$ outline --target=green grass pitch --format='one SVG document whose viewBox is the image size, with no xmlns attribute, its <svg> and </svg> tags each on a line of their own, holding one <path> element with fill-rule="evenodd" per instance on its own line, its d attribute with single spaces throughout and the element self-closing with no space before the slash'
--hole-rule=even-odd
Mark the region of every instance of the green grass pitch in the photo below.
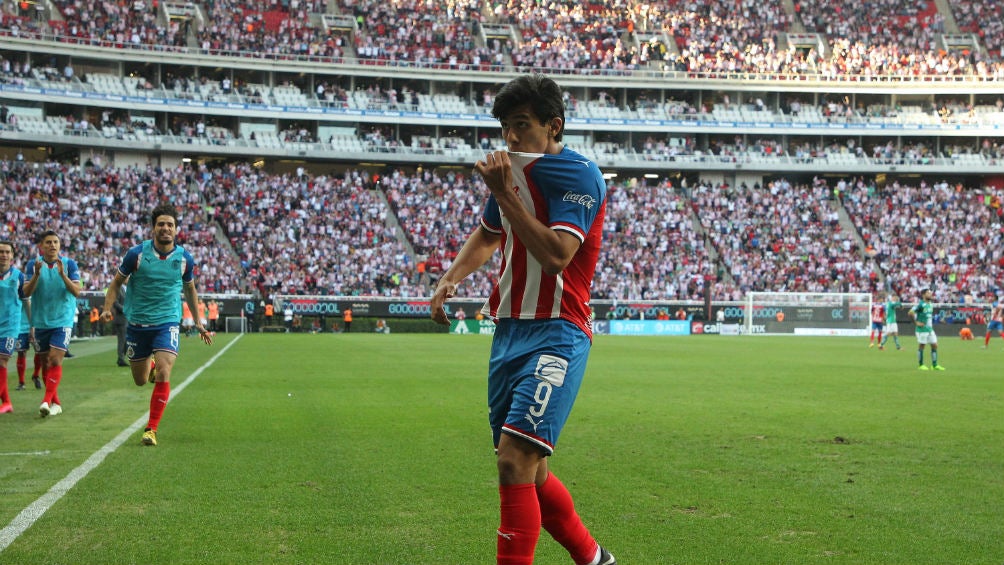
<svg viewBox="0 0 1004 565">
<path fill-rule="evenodd" d="M 0 564 L 300 564 L 331 563 L 391 565 L 492 563 L 498 517 L 494 459 L 486 418 L 485 373 L 489 336 L 332 334 L 220 336 L 213 348 L 185 338 L 172 381 L 173 389 L 217 356 L 173 398 L 161 423 L 159 447 L 141 447 L 137 431 L 118 444 L 114 440 L 137 423 L 148 408 L 150 389 L 133 386 L 128 369 L 115 367 L 112 337 L 75 344 L 60 387 L 65 414 L 39 419 L 40 390 L 15 391 L 14 361 L 8 363 L 15 412 L 0 417 Z M 876 351 L 860 338 L 737 337 L 645 338 L 597 336 L 581 394 L 550 465 L 571 490 L 586 525 L 623 565 L 726 563 L 858 564 L 1001 563 L 1004 556 L 1004 347 L 998 337 L 990 348 L 943 336 L 940 359 L 947 372 L 918 372 L 914 338 L 903 338 L 904 350 Z M 538 545 L 536 564 L 570 564 L 567 554 L 544 533 Z M 41 516 L 27 516 L 45 500 L 55 500 Z"/>
</svg>

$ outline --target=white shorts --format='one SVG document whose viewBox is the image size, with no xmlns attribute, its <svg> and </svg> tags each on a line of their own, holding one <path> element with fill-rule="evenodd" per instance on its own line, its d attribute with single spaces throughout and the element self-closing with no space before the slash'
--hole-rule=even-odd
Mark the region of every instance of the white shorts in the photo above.
<svg viewBox="0 0 1004 565">
<path fill-rule="evenodd" d="M 884 330 L 886 334 L 894 334 L 892 333 L 899 334 L 898 328 L 898 324 L 895 322 L 891 323 L 887 323 Z"/>
<path fill-rule="evenodd" d="M 916 335 L 919 346 L 920 345 L 928 344 L 935 345 L 937 344 L 937 335 L 932 331 L 930 332 L 918 332 Z"/>
</svg>

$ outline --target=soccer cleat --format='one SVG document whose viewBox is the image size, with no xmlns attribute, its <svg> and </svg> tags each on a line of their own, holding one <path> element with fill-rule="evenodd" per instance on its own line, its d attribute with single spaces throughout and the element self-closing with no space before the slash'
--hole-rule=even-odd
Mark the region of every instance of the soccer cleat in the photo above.
<svg viewBox="0 0 1004 565">
<path fill-rule="evenodd" d="M 16 388 L 17 391 L 21 391 L 25 390 L 25 384 L 20 382 Z"/>
<path fill-rule="evenodd" d="M 147 379 L 147 383 L 155 383 L 156 379 L 156 364 L 154 360 L 151 360 L 150 369 Z"/>
<path fill-rule="evenodd" d="M 41 381 L 39 377 L 37 376 L 33 376 L 32 379 L 35 388 L 37 389 L 41 389 L 42 387 Z"/>
<path fill-rule="evenodd" d="M 878 350 L 882 351 L 886 348 L 882 345 L 881 344 L 878 348 Z"/>
<path fill-rule="evenodd" d="M 50 413 L 50 407 L 48 403 L 44 402 L 40 405 L 39 412 L 41 417 L 43 418 L 47 417 Z"/>
<path fill-rule="evenodd" d="M 917 370 L 926 371 L 930 370 L 930 368 L 925 365 L 919 365 Z"/>
<path fill-rule="evenodd" d="M 146 429 L 143 434 L 141 441 L 142 445 L 149 446 L 157 446 L 157 440 L 156 431 L 151 429 Z"/>
<path fill-rule="evenodd" d="M 871 348 L 874 347 L 874 343 L 869 343 L 869 346 L 867 347 Z"/>
<path fill-rule="evenodd" d="M 0 414 L 8 413 L 12 413 L 13 411 L 12 404 L 9 402 L 5 402 L 7 403 L 0 404 Z"/>
<path fill-rule="evenodd" d="M 946 370 L 943 366 L 939 365 L 935 365 L 931 368 L 934 370 L 939 371 L 944 371 Z"/>
<path fill-rule="evenodd" d="M 60 404 L 59 404 L 54 403 L 50 405 L 49 412 L 51 416 L 54 416 L 59 415 L 62 413 L 62 409 Z"/>
<path fill-rule="evenodd" d="M 600 546 L 600 555 L 599 560 L 597 565 L 616 565 L 616 558 L 606 550 Z"/>
</svg>

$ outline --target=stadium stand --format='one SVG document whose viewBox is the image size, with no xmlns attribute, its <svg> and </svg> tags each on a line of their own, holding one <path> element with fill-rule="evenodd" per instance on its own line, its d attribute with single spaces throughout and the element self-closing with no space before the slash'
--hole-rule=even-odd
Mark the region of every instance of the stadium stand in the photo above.
<svg viewBox="0 0 1004 565">
<path fill-rule="evenodd" d="M 423 295 L 477 221 L 482 189 L 469 166 L 486 151 L 504 147 L 489 111 L 494 89 L 514 71 L 548 70 L 566 87 L 566 142 L 611 172 L 607 241 L 593 294 L 610 299 L 700 300 L 709 290 L 717 299 L 740 299 L 747 290 L 872 291 L 890 287 L 903 294 L 924 283 L 934 285 L 938 301 L 963 301 L 1004 287 L 1000 252 L 1004 107 L 999 5 L 978 0 L 955 2 L 943 13 L 935 2 L 882 1 L 879 20 L 863 5 L 845 1 L 745 2 L 554 3 L 455 1 L 442 6 L 422 2 L 217 0 L 121 3 L 54 0 L 29 11 L 5 2 L 0 13 L 0 142 L 6 154 L 0 164 L 9 210 L 3 232 L 29 251 L 33 229 L 43 223 L 66 232 L 94 290 L 106 286 L 119 251 L 145 232 L 140 211 L 164 197 L 184 205 L 185 242 L 204 258 L 202 285 L 217 292 Z M 464 291 L 486 294 L 493 272 L 479 272 Z"/>
</svg>

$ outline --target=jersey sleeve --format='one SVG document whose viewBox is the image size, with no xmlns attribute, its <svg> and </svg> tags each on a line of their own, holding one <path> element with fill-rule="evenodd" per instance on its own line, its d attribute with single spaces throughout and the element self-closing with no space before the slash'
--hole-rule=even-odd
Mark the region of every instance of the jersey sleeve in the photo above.
<svg viewBox="0 0 1004 565">
<path fill-rule="evenodd" d="M 490 195 L 481 218 L 481 226 L 488 231 L 494 234 L 498 235 L 502 233 L 502 226 L 501 213 L 497 202 L 494 195 Z"/>
<path fill-rule="evenodd" d="M 121 263 L 118 269 L 119 273 L 125 277 L 129 277 L 132 273 L 136 271 L 138 267 L 141 255 L 142 247 L 140 246 L 135 246 L 129 250 L 123 258 Z"/>
<path fill-rule="evenodd" d="M 76 261 L 68 258 L 66 261 L 67 273 L 67 277 L 72 281 L 76 282 L 80 282 L 81 279 L 80 274 L 79 267 Z"/>
<path fill-rule="evenodd" d="M 25 273 L 26 277 L 30 279 L 30 278 L 34 276 L 36 261 L 35 259 L 32 259 L 27 262 L 25 269 Z"/>
<path fill-rule="evenodd" d="M 182 276 L 182 282 L 187 283 L 194 281 L 194 270 L 195 268 L 194 259 L 190 253 L 185 249 L 183 252 L 183 258 L 185 263 L 185 267 Z"/>
<path fill-rule="evenodd" d="M 548 201 L 549 228 L 555 230 L 568 232 L 583 242 L 600 212 L 605 197 L 606 187 L 601 173 L 594 162 L 562 158 L 549 159 L 544 158 L 535 164 L 531 173 L 536 185 L 541 188 Z"/>
</svg>

